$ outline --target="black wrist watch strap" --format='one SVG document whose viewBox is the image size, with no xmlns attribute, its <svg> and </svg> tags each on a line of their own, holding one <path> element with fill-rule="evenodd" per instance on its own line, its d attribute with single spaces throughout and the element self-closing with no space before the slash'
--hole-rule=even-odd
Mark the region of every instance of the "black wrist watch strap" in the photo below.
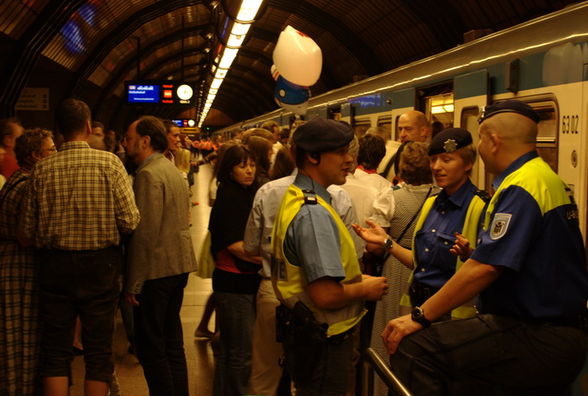
<svg viewBox="0 0 588 396">
<path fill-rule="evenodd" d="M 411 319 L 416 322 L 420 324 L 425 328 L 429 327 L 431 325 L 431 321 L 430 321 L 424 316 L 424 312 L 421 307 L 415 306 L 411 313 Z"/>
</svg>

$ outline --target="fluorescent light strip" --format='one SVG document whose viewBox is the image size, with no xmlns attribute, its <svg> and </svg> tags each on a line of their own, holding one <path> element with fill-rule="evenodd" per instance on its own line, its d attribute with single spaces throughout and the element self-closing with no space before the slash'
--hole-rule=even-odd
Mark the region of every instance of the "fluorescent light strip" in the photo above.
<svg viewBox="0 0 588 396">
<path fill-rule="evenodd" d="M 255 17 L 260 7 L 263 0 L 243 0 L 235 22 L 234 22 L 225 48 L 217 68 L 213 66 L 214 77 L 209 90 L 205 104 L 202 109 L 199 119 L 198 127 L 201 127 L 213 103 L 217 93 L 233 62 L 237 55 L 239 48 L 242 44 Z"/>
</svg>

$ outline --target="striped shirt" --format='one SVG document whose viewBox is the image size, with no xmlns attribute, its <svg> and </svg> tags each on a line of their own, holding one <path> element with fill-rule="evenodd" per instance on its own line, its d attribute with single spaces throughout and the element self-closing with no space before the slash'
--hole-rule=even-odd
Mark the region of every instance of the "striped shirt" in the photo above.
<svg viewBox="0 0 588 396">
<path fill-rule="evenodd" d="M 24 203 L 23 217 L 20 225 L 22 234 L 27 238 L 34 241 L 36 246 L 40 248 L 71 250 L 96 250 L 120 244 L 120 233 L 129 233 L 135 229 L 140 219 L 130 182 L 122 163 L 118 157 L 111 153 L 90 148 L 86 141 L 65 142 L 59 152 L 42 160 L 36 164 L 31 175 L 30 191 Z"/>
</svg>

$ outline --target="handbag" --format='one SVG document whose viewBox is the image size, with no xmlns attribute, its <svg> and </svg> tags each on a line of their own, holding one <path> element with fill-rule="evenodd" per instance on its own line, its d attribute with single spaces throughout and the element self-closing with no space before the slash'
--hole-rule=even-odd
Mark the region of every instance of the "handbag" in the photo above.
<svg viewBox="0 0 588 396">
<path fill-rule="evenodd" d="M 196 274 L 198 276 L 201 278 L 211 278 L 213 272 L 215 268 L 215 262 L 211 252 L 211 235 L 208 230 L 201 245 L 198 260 L 198 268 Z"/>
</svg>

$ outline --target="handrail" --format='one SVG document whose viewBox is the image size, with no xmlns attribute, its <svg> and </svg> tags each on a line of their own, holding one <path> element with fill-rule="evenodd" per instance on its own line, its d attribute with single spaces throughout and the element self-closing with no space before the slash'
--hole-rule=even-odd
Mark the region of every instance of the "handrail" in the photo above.
<svg viewBox="0 0 588 396">
<path fill-rule="evenodd" d="M 388 366 L 373 348 L 367 348 L 365 351 L 366 362 L 370 363 L 370 368 L 369 379 L 373 386 L 373 371 L 375 371 L 381 379 L 385 382 L 389 389 L 392 389 L 402 396 L 413 396 L 410 392 L 392 372 Z"/>
</svg>

